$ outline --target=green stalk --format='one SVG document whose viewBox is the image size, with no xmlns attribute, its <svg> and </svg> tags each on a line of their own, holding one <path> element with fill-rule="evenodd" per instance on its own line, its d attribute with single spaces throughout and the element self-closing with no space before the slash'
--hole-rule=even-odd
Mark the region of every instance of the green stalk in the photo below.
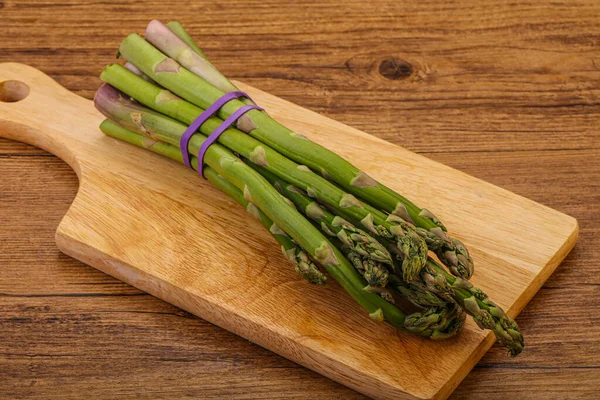
<svg viewBox="0 0 600 400">
<path fill-rule="evenodd" d="M 167 27 L 174 33 L 193 50 L 199 55 L 203 58 L 207 58 L 203 52 L 197 45 L 189 34 L 180 23 L 176 21 L 171 22 L 167 23 Z"/>
<path fill-rule="evenodd" d="M 380 211 L 375 215 L 351 194 L 346 193 L 332 183 L 314 173 L 308 167 L 296 163 L 248 135 L 234 128 L 229 128 L 219 137 L 218 142 L 283 179 L 307 192 L 311 197 L 343 210 L 345 219 L 347 215 L 361 222 L 362 226 L 374 235 L 396 241 L 404 256 L 403 271 L 409 280 L 415 279 L 426 260 L 427 247 L 421 237 L 407 224 L 390 223 Z M 203 110 L 175 96 L 170 92 L 142 79 L 119 65 L 114 64 L 105 68 L 101 76 L 102 80 L 119 89 L 143 104 L 163 114 L 188 124 L 192 123 Z M 155 134 L 162 136 L 159 140 L 178 146 L 180 138 L 187 126 L 180 123 L 173 123 L 170 118 L 155 113 L 148 116 L 147 124 L 156 124 Z M 201 132 L 207 135 L 213 132 L 222 122 L 219 118 L 211 117 L 200 128 Z M 168 127 L 160 121 L 161 117 L 170 120 Z"/>
<path fill-rule="evenodd" d="M 259 174 L 245 164 L 229 151 L 220 145 L 215 144 L 210 146 L 205 155 L 205 163 L 243 192 L 245 197 L 259 208 L 275 223 L 288 234 L 320 265 L 362 306 L 367 310 L 373 319 L 386 322 L 396 327 L 402 327 L 405 316 L 401 311 L 378 296 L 363 290 L 365 283 L 346 258 L 307 220 L 291 205 Z M 169 132 L 169 127 L 180 125 L 177 121 L 165 117 L 131 101 L 106 84 L 98 91 L 94 100 L 96 107 L 120 126 L 110 122 L 103 123 L 101 128 L 105 133 L 156 152 L 161 151 L 167 152 L 164 148 L 169 145 L 152 140 L 144 140 L 137 137 L 127 140 L 137 133 L 154 139 L 158 134 L 153 130 L 157 125 Z M 194 135 L 190 141 L 189 152 L 195 155 L 206 138 L 201 135 Z M 171 150 L 168 154 L 181 163 L 182 157 L 175 146 L 169 146 L 175 149 L 176 153 Z"/>
<path fill-rule="evenodd" d="M 145 39 L 158 48 L 168 49 L 167 55 L 186 67 L 192 73 L 203 78 L 206 82 L 225 93 L 240 90 L 216 68 L 210 62 L 197 46 L 192 47 L 184 40 L 167 26 L 157 20 L 153 20 L 148 24 L 145 34 Z M 184 33 L 189 37 L 181 25 L 175 22 L 177 32 Z M 246 104 L 254 104 L 250 99 L 241 99 Z"/>
<path fill-rule="evenodd" d="M 320 224 L 323 232 L 330 236 L 337 237 L 346 246 L 351 249 L 360 256 L 370 259 L 376 262 L 392 265 L 393 263 L 390 253 L 376 240 L 366 232 L 357 228 L 352 224 L 340 217 L 335 215 L 324 209 L 314 200 L 309 197 L 297 187 L 288 183 L 274 174 L 263 168 L 251 162 L 246 163 L 258 172 L 274 186 L 280 193 L 293 202 L 297 209 L 305 215 Z"/>
<path fill-rule="evenodd" d="M 467 279 L 473 274 L 473 264 L 469 254 L 464 245 L 456 239 L 448 237 L 443 226 L 429 210 L 421 209 L 405 198 L 375 180 L 338 155 L 281 125 L 264 112 L 252 110 L 237 121 L 238 128 L 291 159 L 320 173 L 325 177 L 334 181 L 348 192 L 356 195 L 376 207 L 405 219 L 423 229 L 423 233 L 430 237 L 433 242 L 440 243 L 439 248 L 432 249 L 446 263 L 451 271 Z M 210 84 L 214 71 L 210 70 L 210 74 L 204 75 L 207 68 L 196 70 L 197 75 L 184 68 L 173 59 L 168 57 L 136 34 L 131 34 L 121 43 L 120 52 L 124 57 L 162 86 L 203 109 L 207 108 L 223 95 L 224 91 Z M 245 104 L 240 101 L 234 100 L 229 102 L 220 109 L 219 116 L 225 119 Z M 168 40 L 156 44 L 165 52 L 174 54 Z"/>
<path fill-rule="evenodd" d="M 204 168 L 204 175 L 208 181 L 212 183 L 239 204 L 246 209 L 247 212 L 258 220 L 280 245 L 283 255 L 293 263 L 295 267 L 295 271 L 307 281 L 311 283 L 321 285 L 327 283 L 327 278 L 310 259 L 304 250 L 298 245 L 280 228 L 257 207 L 246 199 L 241 191 L 221 176 L 213 169 L 208 166 Z"/>
</svg>

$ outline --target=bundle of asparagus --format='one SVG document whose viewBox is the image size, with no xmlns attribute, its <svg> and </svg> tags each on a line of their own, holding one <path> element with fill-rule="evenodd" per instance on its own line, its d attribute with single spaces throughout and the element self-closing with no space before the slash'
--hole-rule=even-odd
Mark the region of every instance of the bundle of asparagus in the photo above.
<svg viewBox="0 0 600 400">
<path fill-rule="evenodd" d="M 418 207 L 407 199 L 374 179 L 338 155 L 279 124 L 265 112 L 255 109 L 246 113 L 220 135 L 216 143 L 208 147 L 201 162 L 196 156 L 209 135 L 241 107 L 254 103 L 248 98 L 229 101 L 203 123 L 190 140 L 184 155 L 179 147 L 184 132 L 199 115 L 225 94 L 239 89 L 214 67 L 180 24 L 151 21 L 143 38 L 135 33 L 130 35 L 120 44 L 119 53 L 126 61 L 125 67 L 115 64 L 107 66 L 100 76 L 105 83 L 95 95 L 95 106 L 108 118 L 99 127 L 106 134 L 181 162 L 188 156 L 194 169 L 203 168 L 203 174 L 208 180 L 241 205 L 269 231 L 302 277 L 312 284 L 325 284 L 329 273 L 375 320 L 436 340 L 456 335 L 462 328 L 466 314 L 470 314 L 481 328 L 492 330 L 511 355 L 517 355 L 523 349 L 523 338 L 515 322 L 468 281 L 473 272 L 473 264 L 465 245 L 447 234 L 445 226 L 429 211 Z"/>
</svg>

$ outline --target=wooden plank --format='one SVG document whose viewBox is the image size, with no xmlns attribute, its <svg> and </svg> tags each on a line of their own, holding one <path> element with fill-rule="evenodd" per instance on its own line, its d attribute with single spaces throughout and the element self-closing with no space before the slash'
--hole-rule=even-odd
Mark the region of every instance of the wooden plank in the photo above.
<svg viewBox="0 0 600 400">
<path fill-rule="evenodd" d="M 356 0 L 344 2 L 344 8 L 335 0 L 326 0 L 316 5 L 308 1 L 283 4 L 274 0 L 248 3 L 237 0 L 226 6 L 200 3 L 188 6 L 189 15 L 177 15 L 199 41 L 213 62 L 227 75 L 369 133 L 419 152 L 523 150 L 557 148 L 599 148 L 595 135 L 599 111 L 600 48 L 596 44 L 600 11 L 594 0 L 566 4 L 547 1 L 525 1 L 513 6 L 501 0 L 487 1 L 484 5 L 474 0 L 453 4 L 430 1 L 374 1 L 367 4 Z M 4 1 L 3 20 L 8 29 L 3 41 L 2 61 L 18 61 L 24 59 L 79 95 L 90 98 L 99 85 L 98 75 L 102 66 L 114 62 L 115 50 L 123 37 L 133 31 L 142 32 L 151 18 L 169 13 L 169 2 L 154 1 L 116 6 L 108 3 L 94 4 L 94 19 L 84 14 L 84 6 L 73 0 L 62 1 L 58 4 Z M 257 23 L 248 22 L 247 13 L 256 16 Z M 238 21 L 224 26 L 222 19 Z M 373 110 L 384 110 L 372 119 Z M 106 21 L 116 21 L 107 30 Z"/>
</svg>

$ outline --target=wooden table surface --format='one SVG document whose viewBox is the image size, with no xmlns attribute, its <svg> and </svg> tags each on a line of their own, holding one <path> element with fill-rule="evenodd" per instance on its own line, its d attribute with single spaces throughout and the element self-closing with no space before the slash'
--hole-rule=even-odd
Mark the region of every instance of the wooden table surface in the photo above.
<svg viewBox="0 0 600 400">
<path fill-rule="evenodd" d="M 598 0 L 562 2 L 528 0 L 516 2 L 464 0 L 453 2 L 427 0 L 395 1 L 258 1 L 196 2 L 154 1 L 145 2 L 0 0 L 0 60 L 26 63 L 40 69 L 77 94 L 91 98 L 100 83 L 98 76 L 103 66 L 113 61 L 120 40 L 131 31 L 142 32 L 149 19 L 180 20 L 193 34 L 210 58 L 225 74 L 576 217 L 582 228 L 577 246 L 517 319 L 528 345 L 520 357 L 511 360 L 500 347 L 493 347 L 457 389 L 451 399 L 482 399 L 529 398 L 580 399 L 597 397 L 600 371 L 600 7 Z M 78 183 L 75 173 L 58 158 L 30 146 L 0 138 L 0 398 L 146 398 L 232 398 L 239 399 L 278 398 L 359 399 L 361 395 L 61 254 L 54 244 L 54 230 L 76 194 Z"/>
</svg>

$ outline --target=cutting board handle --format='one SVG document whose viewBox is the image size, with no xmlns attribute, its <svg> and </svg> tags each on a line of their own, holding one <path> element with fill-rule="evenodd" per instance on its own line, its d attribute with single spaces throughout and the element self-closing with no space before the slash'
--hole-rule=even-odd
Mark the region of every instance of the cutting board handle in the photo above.
<svg viewBox="0 0 600 400">
<path fill-rule="evenodd" d="M 43 149 L 56 155 L 67 162 L 79 176 L 81 172 L 80 158 L 85 154 L 86 142 L 81 140 L 82 131 L 79 127 L 89 127 L 91 123 L 97 126 L 102 120 L 102 116 L 90 106 L 91 101 L 80 97 L 67 90 L 52 79 L 37 69 L 18 63 L 1 63 L 0 68 L 0 137 L 6 138 L 30 144 Z"/>
</svg>

